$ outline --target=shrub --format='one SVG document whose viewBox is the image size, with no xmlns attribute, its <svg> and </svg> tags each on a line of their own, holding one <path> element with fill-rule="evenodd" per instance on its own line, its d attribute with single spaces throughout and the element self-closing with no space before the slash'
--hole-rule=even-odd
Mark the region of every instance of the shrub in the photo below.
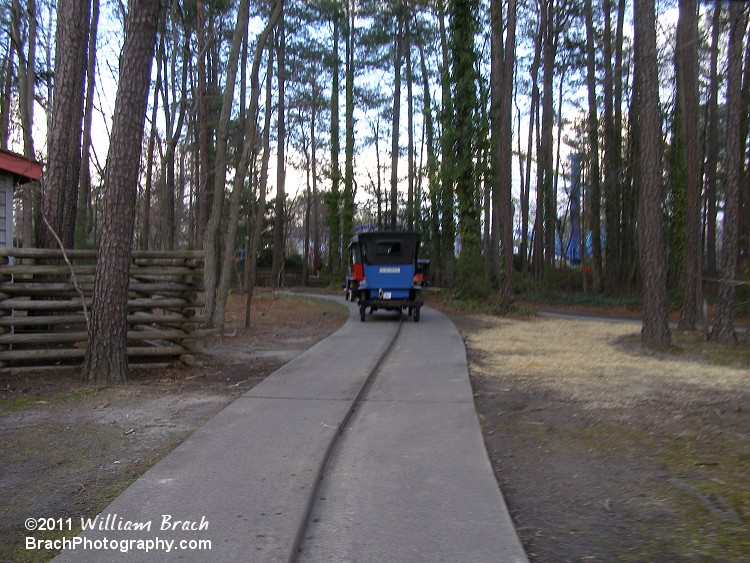
<svg viewBox="0 0 750 563">
<path fill-rule="evenodd" d="M 486 274 L 486 268 L 483 260 L 478 251 L 465 249 L 461 253 L 455 265 L 454 276 L 453 290 L 455 298 L 464 300 L 479 299 L 484 299 L 488 297 L 490 293 L 490 289 Z"/>
</svg>

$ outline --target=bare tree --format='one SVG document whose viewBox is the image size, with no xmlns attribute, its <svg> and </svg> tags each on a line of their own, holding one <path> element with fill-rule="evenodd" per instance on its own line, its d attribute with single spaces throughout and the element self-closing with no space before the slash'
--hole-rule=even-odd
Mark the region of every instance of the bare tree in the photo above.
<svg viewBox="0 0 750 563">
<path fill-rule="evenodd" d="M 249 265 L 246 280 L 246 290 L 245 328 L 249 328 L 251 321 L 251 304 L 255 286 L 257 273 L 257 255 L 264 224 L 270 153 L 270 132 L 272 109 L 272 78 L 274 63 L 274 48 L 268 48 L 268 55 L 265 92 L 265 113 L 262 140 L 262 156 L 258 192 L 258 201 L 252 233 L 246 260 Z"/>
<path fill-rule="evenodd" d="M 706 269 L 708 276 L 716 276 L 716 238 L 717 216 L 717 171 L 719 147 L 718 134 L 719 110 L 718 112 L 719 85 L 718 60 L 722 5 L 721 0 L 717 0 L 712 17 L 712 33 L 710 63 L 708 111 L 706 130 L 705 197 L 705 237 Z"/>
<path fill-rule="evenodd" d="M 92 0 L 91 20 L 88 41 L 88 58 L 86 70 L 86 84 L 83 125 L 78 204 L 76 223 L 76 241 L 81 245 L 89 243 L 93 226 L 93 211 L 91 198 L 92 184 L 90 169 L 90 156 L 92 140 L 92 126 L 94 110 L 94 96 L 96 68 L 96 46 L 99 16 L 99 0 Z"/>
<path fill-rule="evenodd" d="M 211 319 L 212 325 L 223 330 L 225 315 L 225 307 L 228 296 L 238 225 L 240 195 L 257 142 L 257 128 L 256 115 L 259 103 L 260 91 L 259 73 L 263 50 L 269 36 L 276 25 L 281 15 L 283 6 L 283 0 L 276 0 L 268 21 L 258 38 L 254 53 L 250 76 L 251 86 L 250 105 L 246 114 L 244 131 L 245 141 L 233 183 L 230 213 L 227 230 L 224 236 L 224 251 L 218 287 L 216 293 L 214 310 Z M 262 216 L 255 219 L 262 221 Z"/>
<path fill-rule="evenodd" d="M 719 306 L 713 337 L 723 342 L 736 342 L 734 327 L 736 303 L 736 283 L 738 268 L 740 177 L 742 169 L 742 143 L 740 138 L 742 67 L 743 45 L 746 21 L 745 6 L 739 2 L 732 2 L 729 7 L 729 35 L 727 81 L 726 166 L 725 198 L 722 249 L 722 283 L 719 295 Z"/>
<path fill-rule="evenodd" d="M 655 16 L 654 0 L 635 0 L 635 22 L 636 90 L 638 109 L 638 118 L 637 132 L 640 199 L 639 197 L 639 247 L 643 280 L 644 315 L 641 336 L 642 345 L 647 348 L 664 349 L 671 345 L 667 313 L 667 270 L 662 211 L 661 176 L 661 134 L 660 127 Z"/>
<path fill-rule="evenodd" d="M 160 50 L 163 56 L 156 63 L 162 66 L 161 72 L 162 80 L 160 92 L 164 111 L 165 141 L 165 150 L 161 161 L 160 198 L 160 238 L 161 248 L 166 250 L 175 248 L 177 222 L 175 194 L 176 188 L 176 156 L 177 146 L 181 137 L 187 110 L 187 82 L 189 67 L 187 63 L 190 51 L 190 33 L 185 25 L 182 38 L 179 37 L 179 23 L 182 13 L 177 1 L 173 0 L 169 13 L 171 24 L 171 51 L 168 56 L 164 47 L 160 46 Z M 166 28 L 161 38 L 162 44 L 166 39 Z"/>
<path fill-rule="evenodd" d="M 286 172 L 285 145 L 286 141 L 286 110 L 285 87 L 286 83 L 285 38 L 284 14 L 282 10 L 276 35 L 278 100 L 277 133 L 278 138 L 277 157 L 277 176 L 274 231 L 274 238 L 271 277 L 270 284 L 273 288 L 283 285 L 281 279 L 283 275 L 285 254 L 284 249 L 284 236 L 286 189 L 285 190 Z"/>
<path fill-rule="evenodd" d="M 535 120 L 539 103 L 540 94 L 538 80 L 538 72 L 541 59 L 542 38 L 541 29 L 541 17 L 538 24 L 539 31 L 535 35 L 535 41 L 534 56 L 531 67 L 531 100 L 529 114 L 529 124 L 525 174 L 526 182 L 526 187 L 521 194 L 521 243 L 520 247 L 521 257 L 521 272 L 527 275 L 529 267 L 529 243 L 528 239 L 530 198 L 531 172 L 532 155 L 535 125 L 539 127 Z M 536 239 L 533 252 L 537 253 Z M 537 214 L 541 213 L 541 208 L 537 208 Z"/>
<path fill-rule="evenodd" d="M 35 0 L 27 0 L 25 15 L 20 0 L 14 0 L 12 5 L 11 36 L 13 48 L 9 49 L 5 103 L 3 109 L 3 148 L 7 148 L 7 138 L 10 107 L 10 91 L 12 71 L 12 55 L 15 51 L 18 56 L 18 83 L 19 113 L 23 136 L 24 156 L 32 160 L 36 159 L 32 133 L 34 117 L 34 106 L 36 71 L 36 49 L 37 35 L 36 4 Z M 34 192 L 25 188 L 21 193 L 22 208 L 21 217 L 21 225 L 23 245 L 29 248 L 32 244 Z M 21 30 L 25 21 L 25 35 Z"/>
<path fill-rule="evenodd" d="M 227 72 L 220 116 L 216 136 L 214 183 L 210 215 L 205 230 L 204 239 L 205 261 L 204 280 L 206 291 L 206 316 L 211 323 L 215 313 L 220 257 L 218 253 L 218 245 L 228 166 L 228 146 L 229 124 L 232 111 L 240 51 L 243 38 L 247 34 L 248 16 L 248 0 L 241 0 L 237 10 L 237 23 L 234 31 L 227 64 Z"/>
<path fill-rule="evenodd" d="M 159 92 L 162 87 L 162 66 L 159 62 L 163 56 L 164 41 L 159 41 L 156 51 L 157 70 L 155 84 L 153 91 L 153 103 L 151 111 L 150 124 L 150 128 L 146 152 L 146 171 L 145 184 L 143 196 L 141 224 L 140 248 L 144 250 L 148 250 L 150 246 L 150 242 L 151 220 L 150 222 L 152 191 L 153 186 L 155 151 L 156 139 L 158 135 L 157 126 L 157 119 L 159 104 Z M 161 26 L 160 33 L 163 33 L 164 20 Z"/>
<path fill-rule="evenodd" d="M 695 330 L 701 321 L 702 313 L 701 298 L 702 256 L 700 240 L 701 228 L 701 215 L 700 204 L 701 196 L 698 127 L 698 18 L 696 0 L 680 0 L 679 5 L 680 12 L 677 31 L 677 76 L 678 100 L 681 110 L 682 135 L 684 139 L 686 176 L 687 184 L 687 204 L 685 226 L 683 302 L 678 328 L 682 330 Z"/>
<path fill-rule="evenodd" d="M 601 193 L 599 157 L 599 146 L 596 81 L 594 34 L 592 0 L 586 0 L 585 4 L 587 65 L 588 107 L 589 163 L 589 179 L 590 183 L 589 214 L 591 224 L 592 246 L 593 292 L 601 292 L 603 288 L 602 265 L 600 211 Z"/>
<path fill-rule="evenodd" d="M 398 160 L 400 149 L 399 142 L 401 91 L 401 70 L 403 38 L 403 21 L 400 10 L 396 27 L 396 46 L 394 54 L 394 84 L 391 159 L 390 206 L 389 228 L 393 229 L 397 229 L 398 193 Z"/>
<path fill-rule="evenodd" d="M 211 152 L 209 146 L 210 129 L 209 124 L 207 72 L 206 67 L 207 47 L 205 17 L 205 4 L 203 0 L 196 0 L 196 12 L 197 16 L 196 29 L 198 41 L 197 69 L 197 86 L 198 140 L 198 179 L 196 203 L 197 207 L 196 219 L 197 219 L 196 237 L 197 247 L 203 248 L 204 236 L 211 211 L 211 188 L 213 184 L 213 175 L 211 171 Z"/>
<path fill-rule="evenodd" d="M 516 2 L 512 0 L 508 2 L 506 34 L 504 42 L 502 36 L 503 22 L 501 1 L 495 0 L 491 3 L 492 19 L 492 102 L 493 168 L 495 176 L 495 187 L 493 193 L 493 230 L 491 250 L 491 260 L 493 275 L 497 274 L 500 268 L 499 249 L 502 245 L 503 255 L 503 275 L 502 294 L 505 304 L 509 304 L 512 294 L 513 256 L 513 239 L 512 235 L 513 217 L 511 196 L 512 138 L 512 112 L 513 74 L 515 58 Z"/>
<path fill-rule="evenodd" d="M 89 383 L 112 384 L 127 382 L 128 359 L 127 354 L 127 306 L 131 247 L 133 235 L 139 165 L 150 81 L 150 74 L 156 39 L 158 20 L 163 11 L 161 3 L 153 0 L 130 0 L 127 18 L 112 132 L 104 182 L 104 202 L 102 227 L 97 259 L 98 265 L 94 285 L 94 298 L 89 326 L 89 338 L 83 370 L 84 377 Z"/>
<path fill-rule="evenodd" d="M 54 84 L 52 107 L 52 126 L 49 132 L 47 165 L 45 171 L 44 191 L 42 201 L 42 211 L 51 228 L 58 234 L 66 248 L 72 248 L 74 243 L 81 158 L 81 138 L 84 96 L 84 82 L 86 74 L 88 35 L 91 0 L 59 0 L 57 10 L 56 46 Z M 58 246 L 54 236 L 45 225 L 41 231 L 40 247 L 54 248 Z"/>
</svg>

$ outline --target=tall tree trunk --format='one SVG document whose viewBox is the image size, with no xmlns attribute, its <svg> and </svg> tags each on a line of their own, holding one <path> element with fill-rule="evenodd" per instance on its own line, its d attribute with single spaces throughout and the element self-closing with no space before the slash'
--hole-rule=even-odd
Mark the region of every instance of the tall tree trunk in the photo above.
<svg viewBox="0 0 750 563">
<path fill-rule="evenodd" d="M 497 135 L 497 139 L 493 144 L 493 153 L 496 159 L 492 167 L 495 177 L 495 189 L 493 193 L 493 231 L 498 231 L 503 258 L 503 272 L 501 292 L 504 303 L 508 306 L 512 298 L 513 264 L 513 218 L 511 185 L 512 175 L 512 113 L 513 73 L 515 61 L 516 0 L 510 0 L 508 4 L 507 24 L 505 44 L 502 35 L 502 3 L 498 0 L 493 0 L 491 5 L 492 21 L 492 56 L 493 140 Z M 492 244 L 493 257 L 492 262 L 494 267 L 499 266 L 499 257 L 493 255 L 498 252 L 497 244 Z"/>
<path fill-rule="evenodd" d="M 248 109 L 245 121 L 245 141 L 233 184 L 231 199 L 230 215 L 227 227 L 227 232 L 223 234 L 223 257 L 213 313 L 211 318 L 213 326 L 223 330 L 225 317 L 225 307 L 228 295 L 238 228 L 239 200 L 251 159 L 257 140 L 257 130 L 256 115 L 260 96 L 259 73 L 263 50 L 270 34 L 281 17 L 283 6 L 283 0 L 276 0 L 273 10 L 266 25 L 259 36 L 256 43 L 250 77 L 251 85 L 250 105 Z"/>
<path fill-rule="evenodd" d="M 619 171 L 618 157 L 621 151 L 616 131 L 622 125 L 615 120 L 615 102 L 614 89 L 615 78 L 613 74 L 612 62 L 612 39 L 611 0 L 603 0 L 603 7 L 605 23 L 603 40 L 604 66 L 604 120 L 605 130 L 604 134 L 603 191 L 605 199 L 606 248 L 605 279 L 605 285 L 610 292 L 619 283 L 619 273 L 621 269 L 620 244 L 620 200 L 618 175 Z"/>
<path fill-rule="evenodd" d="M 342 250 L 340 212 L 340 188 L 341 174 L 339 162 L 340 145 L 339 106 L 340 70 L 339 49 L 340 13 L 336 5 L 333 20 L 333 42 L 331 98 L 331 189 L 326 196 L 327 220 L 330 234 L 329 253 L 329 260 L 330 268 L 334 275 L 338 275 L 341 264 Z"/>
<path fill-rule="evenodd" d="M 592 279 L 594 292 L 601 292 L 603 288 L 602 269 L 601 227 L 600 222 L 601 206 L 601 195 L 599 161 L 598 120 L 597 107 L 595 55 L 592 0 L 585 0 L 585 11 L 587 34 L 587 75 L 588 97 L 588 117 L 590 184 L 589 216 L 591 224 L 592 242 Z"/>
<path fill-rule="evenodd" d="M 384 228 L 384 216 L 388 214 L 387 199 L 384 193 L 383 186 L 382 169 L 380 147 L 380 117 L 378 116 L 373 126 L 375 155 L 376 161 L 376 188 L 375 186 L 377 205 L 377 226 L 380 231 Z"/>
<path fill-rule="evenodd" d="M 91 21 L 88 40 L 88 57 L 86 73 L 86 88 L 84 112 L 82 142 L 79 197 L 76 224 L 78 246 L 83 246 L 92 242 L 91 237 L 93 226 L 93 208 L 91 200 L 91 183 L 90 164 L 91 132 L 94 109 L 93 101 L 95 84 L 96 58 L 96 47 L 99 13 L 99 0 L 92 0 Z"/>
<path fill-rule="evenodd" d="M 157 50 L 163 56 L 156 63 L 162 67 L 162 87 L 160 91 L 164 113 L 165 145 L 160 167 L 161 171 L 158 187 L 159 212 L 158 233 L 160 250 L 168 250 L 174 248 L 175 201 L 174 196 L 174 165 L 175 153 L 172 143 L 174 124 L 172 110 L 177 104 L 177 100 L 170 97 L 171 91 L 170 82 L 175 81 L 175 76 L 170 74 L 168 66 L 168 56 L 165 45 L 165 34 L 161 34 L 160 45 Z M 175 46 L 172 45 L 172 57 L 175 52 Z"/>
<path fill-rule="evenodd" d="M 654 0 L 636 0 L 634 8 L 635 14 L 636 92 L 638 103 L 638 153 L 640 194 L 639 203 L 639 250 L 643 280 L 644 312 L 641 340 L 643 347 L 655 349 L 666 349 L 670 344 L 667 310 L 667 272 L 662 209 L 661 178 L 661 138 L 658 89 L 658 72 Z"/>
<path fill-rule="evenodd" d="M 682 134 L 684 138 L 687 191 L 687 207 L 684 258 L 684 285 L 683 304 L 678 326 L 682 330 L 696 330 L 702 319 L 702 287 L 701 217 L 701 196 L 699 152 L 698 107 L 698 16 L 696 0 L 680 0 L 679 6 L 680 12 L 677 35 L 677 44 L 678 102 L 682 109 Z"/>
<path fill-rule="evenodd" d="M 270 154 L 270 133 L 272 109 L 272 79 L 274 64 L 274 49 L 270 46 L 268 53 L 265 92 L 265 111 L 262 145 L 262 158 L 258 192 L 258 201 L 255 222 L 253 226 L 251 240 L 246 258 L 250 266 L 246 282 L 247 289 L 245 315 L 245 329 L 250 328 L 251 320 L 251 306 L 257 275 L 257 255 L 265 220 L 266 200 Z"/>
<path fill-rule="evenodd" d="M 453 107 L 453 97 L 450 86 L 450 66 L 447 36 L 445 21 L 446 17 L 444 0 L 438 0 L 438 15 L 441 49 L 441 73 L 442 105 L 440 118 L 442 126 L 441 143 L 441 154 L 442 158 L 441 167 L 440 203 L 441 219 L 440 258 L 441 270 L 438 278 L 439 282 L 447 286 L 452 286 L 453 266 L 455 255 L 455 236 L 454 183 L 455 177 L 453 147 L 455 135 L 452 123 Z"/>
<path fill-rule="evenodd" d="M 98 264 L 94 285 L 94 298 L 89 326 L 88 342 L 83 370 L 84 377 L 89 383 L 106 384 L 121 383 L 127 381 L 127 305 L 131 248 L 134 223 L 139 165 L 150 81 L 151 62 L 153 58 L 158 20 L 162 11 L 160 3 L 152 0 L 130 0 L 120 67 L 120 76 L 115 106 L 112 135 L 107 160 L 104 190 L 103 222 L 97 260 Z"/>
<path fill-rule="evenodd" d="M 345 171 L 342 213 L 342 253 L 354 233 L 355 196 L 354 173 L 354 150 L 355 146 L 354 129 L 354 78 L 355 70 L 354 66 L 355 42 L 356 33 L 355 26 L 355 1 L 347 0 L 346 7 L 347 27 L 346 25 L 345 71 Z"/>
<path fill-rule="evenodd" d="M 535 117 L 536 125 L 535 135 L 536 155 L 536 207 L 532 238 L 533 238 L 532 261 L 533 275 L 537 281 L 541 280 L 544 267 L 544 260 L 545 240 L 544 231 L 545 225 L 544 221 L 546 202 L 544 184 L 544 175 L 543 154 L 541 138 L 541 94 L 540 99 L 535 109 L 536 113 Z"/>
<path fill-rule="evenodd" d="M 736 311 L 736 283 L 738 271 L 739 200 L 740 196 L 740 181 L 742 166 L 742 142 L 740 138 L 742 65 L 743 45 L 746 20 L 743 3 L 733 2 L 729 6 L 729 34 L 727 79 L 726 156 L 725 200 L 722 245 L 722 282 L 720 291 L 718 312 L 713 337 L 723 342 L 736 342 L 734 327 Z"/>
<path fill-rule="evenodd" d="M 72 248 L 74 244 L 80 168 L 81 164 L 81 137 L 84 96 L 84 82 L 86 74 L 88 34 L 90 13 L 90 0 L 58 0 L 54 86 L 52 105 L 52 128 L 49 135 L 48 156 L 41 209 L 47 221 L 41 231 L 40 247 L 55 249 L 58 245 L 53 234 L 48 230 L 51 226 L 66 248 Z"/>
<path fill-rule="evenodd" d="M 12 99 L 12 88 L 14 80 L 15 52 L 15 48 L 13 44 L 9 44 L 2 65 L 2 98 L 0 101 L 0 149 L 4 150 L 8 150 L 8 144 L 10 132 L 10 118 Z"/>
<path fill-rule="evenodd" d="M 28 0 L 26 8 L 26 50 L 25 55 L 20 30 L 23 18 L 20 0 L 13 0 L 11 26 L 11 37 L 16 49 L 9 47 L 6 89 L 7 94 L 3 106 L 3 149 L 7 149 L 8 123 L 10 110 L 11 96 L 13 56 L 14 50 L 18 55 L 18 85 L 19 113 L 23 136 L 24 156 L 29 159 L 36 160 L 33 136 L 34 106 L 36 71 L 36 45 L 37 29 L 35 0 Z M 33 213 L 34 203 L 39 201 L 39 184 L 35 183 L 22 191 L 21 227 L 23 247 L 33 246 Z"/>
<path fill-rule="evenodd" d="M 317 76 L 313 77 L 312 92 L 311 117 L 311 156 L 312 178 L 312 223 L 311 228 L 312 232 L 313 252 L 313 264 L 314 272 L 317 274 L 321 260 L 320 253 L 319 197 L 317 179 L 317 138 L 316 129 L 318 106 L 320 99 L 320 94 L 319 87 L 317 83 Z"/>
<path fill-rule="evenodd" d="M 478 105 L 476 86 L 476 54 L 474 44 L 474 35 L 477 30 L 478 1 L 474 0 L 456 0 L 451 5 L 451 40 L 452 70 L 451 83 L 455 90 L 454 105 L 455 147 L 455 160 L 454 164 L 456 193 L 458 204 L 458 230 L 461 240 L 461 249 L 459 256 L 457 273 L 453 287 L 463 297 L 479 297 L 478 292 L 482 283 L 475 280 L 482 279 L 482 264 L 480 258 L 480 209 L 476 190 L 475 177 L 476 171 L 473 160 L 477 143 L 476 116 L 475 112 Z"/>
<path fill-rule="evenodd" d="M 43 202 L 43 188 L 34 190 L 32 196 L 33 202 L 32 206 L 33 222 L 33 235 L 34 245 L 38 247 L 42 246 Z M 44 82 L 50 99 L 48 103 L 48 110 L 46 113 L 47 144 L 49 145 L 53 124 L 54 112 L 49 107 L 54 103 L 54 85 L 57 75 L 53 73 L 47 73 L 44 78 Z M 54 15 L 58 7 L 53 2 L 47 4 L 47 12 L 46 17 L 47 21 L 46 34 L 47 37 L 52 37 L 55 31 L 56 19 Z M 46 41 L 45 50 L 45 57 L 47 61 L 53 61 L 57 53 L 53 53 L 53 41 Z"/>
<path fill-rule="evenodd" d="M 180 200 L 174 199 L 177 190 L 175 174 L 176 166 L 177 147 L 181 137 L 187 111 L 188 61 L 190 54 L 190 40 L 189 31 L 185 28 L 182 42 L 182 46 L 178 45 L 179 39 L 178 35 L 174 30 L 180 15 L 177 2 L 173 1 L 171 5 L 171 18 L 173 22 L 172 52 L 168 60 L 166 55 L 162 62 L 164 66 L 163 73 L 164 78 L 162 91 L 165 122 L 166 149 L 162 163 L 162 191 L 161 196 L 162 226 L 162 248 L 167 250 L 176 248 L 176 236 L 179 221 L 176 205 Z M 178 55 L 182 52 L 182 65 L 179 64 Z M 178 67 L 181 74 L 178 78 Z"/>
<path fill-rule="evenodd" d="M 197 147 L 198 153 L 199 171 L 197 195 L 197 236 L 198 248 L 203 248 L 203 242 L 207 225 L 211 212 L 213 177 L 211 171 L 211 151 L 209 145 L 210 132 L 208 104 L 208 86 L 206 65 L 207 49 L 205 34 L 206 30 L 203 0 L 197 0 L 196 10 L 197 14 L 196 31 L 198 40 L 197 73 L 198 89 L 197 93 L 198 103 L 198 139 Z"/>
<path fill-rule="evenodd" d="M 285 251 L 284 246 L 284 232 L 286 220 L 285 213 L 286 193 L 285 189 L 286 167 L 285 151 L 286 137 L 286 109 L 285 88 L 286 76 L 285 45 L 286 33 L 284 23 L 284 14 L 283 9 L 278 24 L 276 36 L 278 105 L 277 110 L 277 170 L 274 233 L 272 267 L 270 285 L 275 288 L 283 285 L 282 279 L 284 268 Z"/>
<path fill-rule="evenodd" d="M 311 181 L 311 159 L 308 145 L 304 147 L 305 169 L 305 186 L 304 209 L 303 225 L 304 237 L 302 257 L 302 286 L 308 286 L 310 256 L 311 214 L 312 184 Z M 300 118 L 300 127 L 304 126 L 302 118 Z M 307 143 L 306 138 L 302 143 Z"/>
<path fill-rule="evenodd" d="M 740 152 L 743 163 L 740 175 L 740 238 L 739 255 L 745 257 L 750 257 L 750 152 L 746 152 L 747 142 L 750 123 L 750 42 L 745 41 L 744 65 L 740 103 L 740 125 L 739 129 L 740 139 Z"/>
<path fill-rule="evenodd" d="M 427 164 L 428 190 L 430 202 L 429 230 L 430 236 L 430 256 L 433 262 L 433 271 L 440 268 L 440 256 L 439 189 L 438 164 L 435 152 L 435 137 L 431 98 L 429 84 L 429 77 L 423 45 L 421 40 L 418 44 L 420 59 L 420 67 L 422 83 L 423 103 L 423 120 L 426 138 Z"/>
<path fill-rule="evenodd" d="M 614 217 L 619 224 L 611 226 L 619 233 L 617 237 L 618 243 L 614 258 L 617 262 L 618 271 L 616 278 L 615 285 L 624 286 L 629 268 L 626 251 L 628 236 L 626 226 L 626 208 L 625 203 L 629 185 L 626 181 L 626 176 L 623 170 L 623 141 L 622 136 L 623 118 L 622 114 L 623 96 L 623 53 L 625 8 L 626 0 L 619 0 L 615 44 L 614 83 L 614 107 L 612 141 L 608 149 L 611 153 L 610 169 L 612 180 L 610 198 L 616 200 L 611 204 L 614 209 Z"/>
<path fill-rule="evenodd" d="M 396 26 L 396 44 L 394 66 L 394 85 L 393 108 L 391 152 L 390 208 L 389 229 L 397 229 L 398 212 L 398 164 L 400 148 L 399 143 L 401 103 L 401 67 L 403 36 L 403 23 L 401 15 L 399 14 Z"/>
<path fill-rule="evenodd" d="M 555 149 L 554 181 L 553 192 L 554 201 L 557 202 L 559 198 L 559 182 L 563 169 L 561 165 L 561 149 L 563 137 L 563 132 L 564 120 L 560 118 L 557 121 Z M 557 106 L 558 110 L 563 107 L 566 83 L 566 77 L 570 66 L 567 60 L 557 67 L 560 75 L 557 94 Z M 556 218 L 555 225 L 555 231 L 558 232 L 566 219 L 564 214 L 562 221 Z M 565 250 L 562 246 L 562 233 L 558 237 L 561 252 L 561 256 L 564 260 Z M 565 214 L 568 212 L 566 208 Z"/>
<path fill-rule="evenodd" d="M 13 0 L 11 26 L 11 35 L 19 61 L 18 68 L 18 82 L 19 114 L 21 123 L 24 151 L 25 158 L 35 159 L 33 134 L 34 103 L 36 74 L 36 43 L 37 39 L 36 0 L 27 0 L 26 4 L 25 17 L 22 15 L 23 9 L 19 0 Z M 21 35 L 21 28 L 24 18 L 26 22 L 26 33 L 25 41 L 27 49 L 24 53 L 24 39 Z M 8 58 L 8 76 L 12 76 L 12 57 Z"/>
<path fill-rule="evenodd" d="M 712 34 L 710 64 L 709 93 L 706 141 L 705 187 L 706 197 L 706 220 L 705 233 L 706 270 L 709 277 L 715 277 L 716 270 L 717 187 L 718 139 L 718 127 L 719 117 L 718 106 L 719 88 L 718 61 L 722 6 L 721 0 L 717 0 L 712 17 Z"/>
<path fill-rule="evenodd" d="M 157 63 L 163 55 L 162 50 L 163 42 L 159 42 L 156 53 L 157 69 L 157 73 L 156 80 L 153 92 L 153 104 L 152 108 L 146 158 L 147 158 L 145 184 L 143 200 L 140 245 L 142 250 L 148 250 L 150 246 L 150 226 L 151 202 L 153 183 L 155 152 L 155 144 L 158 133 L 157 128 L 157 120 L 159 101 L 159 93 L 162 87 L 161 64 Z"/>
<path fill-rule="evenodd" d="M 539 159 L 542 175 L 541 189 L 543 194 L 543 230 L 537 233 L 543 232 L 544 266 L 553 267 L 555 255 L 555 228 L 557 211 L 553 187 L 553 125 L 554 113 L 553 100 L 555 59 L 556 61 L 558 31 L 556 27 L 555 16 L 555 0 L 542 0 L 543 21 L 547 24 L 542 28 L 543 46 L 543 56 L 542 60 L 543 78 L 541 134 L 541 151 Z"/>
<path fill-rule="evenodd" d="M 640 166 L 637 156 L 638 139 L 639 109 L 634 86 L 634 92 L 628 109 L 629 113 L 626 151 L 626 164 L 622 183 L 626 187 L 623 191 L 623 218 L 622 222 L 624 267 L 623 279 L 626 283 L 625 288 L 636 290 L 638 267 L 639 263 L 638 246 L 638 209 L 640 197 Z M 637 80 L 637 70 L 635 67 L 633 73 L 634 85 Z"/>
<path fill-rule="evenodd" d="M 535 124 L 539 101 L 538 71 L 541 59 L 542 36 L 541 29 L 541 22 L 539 22 L 539 30 L 536 34 L 534 54 L 531 69 L 532 92 L 529 115 L 529 125 L 526 161 L 526 190 L 522 194 L 520 203 L 521 207 L 521 272 L 525 275 L 529 273 L 529 242 L 528 238 L 529 222 L 531 171 L 532 155 Z"/>
<path fill-rule="evenodd" d="M 204 240 L 205 260 L 204 277 L 206 308 L 206 319 L 214 319 L 219 269 L 218 243 L 228 166 L 227 147 L 229 122 L 232 110 L 239 56 L 243 37 L 246 33 L 248 20 L 248 0 L 241 0 L 237 11 L 237 24 L 234 31 L 227 66 L 227 74 L 221 112 L 216 137 L 215 168 L 213 190 L 210 216 L 206 227 Z M 284 0 L 277 0 L 278 5 Z"/>
<path fill-rule="evenodd" d="M 407 230 L 414 230 L 416 201 L 415 200 L 415 173 L 414 134 L 414 117 L 412 57 L 412 34 L 411 27 L 408 20 L 407 21 L 405 37 L 406 41 L 406 70 L 407 92 L 407 139 L 408 144 L 407 151 L 408 182 L 407 203 Z"/>
</svg>

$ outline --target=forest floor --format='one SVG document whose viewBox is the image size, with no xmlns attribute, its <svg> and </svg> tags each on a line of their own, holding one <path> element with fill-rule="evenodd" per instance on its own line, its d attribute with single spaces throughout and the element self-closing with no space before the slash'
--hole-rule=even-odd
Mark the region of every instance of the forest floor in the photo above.
<svg viewBox="0 0 750 563">
<path fill-rule="evenodd" d="M 466 342 L 475 401 L 492 464 L 526 552 L 533 561 L 750 561 L 750 347 L 746 341 L 737 346 L 725 346 L 673 331 L 673 348 L 665 353 L 645 353 L 640 346 L 640 323 L 617 323 L 586 318 L 504 318 L 449 312 Z M 597 312 L 588 308 L 580 312 L 587 315 Z"/>
<path fill-rule="evenodd" d="M 334 302 L 281 295 L 257 289 L 252 304 L 252 328 L 248 332 L 240 328 L 245 317 L 244 296 L 231 296 L 227 311 L 227 335 L 210 341 L 198 364 L 190 367 L 177 363 L 166 369 L 133 369 L 129 385 L 106 388 L 85 385 L 76 370 L 0 375 L 0 434 L 3 446 L 0 469 L 0 561 L 47 561 L 55 552 L 26 551 L 24 523 L 27 518 L 72 518 L 74 528 L 68 536 L 78 533 L 82 517 L 94 517 L 136 479 L 224 407 L 300 353 L 338 329 L 348 317 L 348 309 Z M 61 533 L 34 532 L 35 538 L 60 539 Z"/>
<path fill-rule="evenodd" d="M 661 561 L 750 560 L 750 353 L 750 346 L 725 347 L 674 332 L 675 347 L 665 354 L 644 354 L 639 347 L 639 325 L 535 316 L 504 318 L 464 313 L 434 300 L 455 322 L 467 344 L 470 375 L 488 452 L 525 549 L 532 561 Z M 213 415 L 287 361 L 339 327 L 348 315 L 338 304 L 259 291 L 253 302 L 254 324 L 250 332 L 237 328 L 244 315 L 243 300 L 235 295 L 228 308 L 228 336 L 212 341 L 197 366 L 135 371 L 130 385 L 103 389 L 81 384 L 76 373 L 44 372 L 0 376 L 0 430 L 5 446 L 0 462 L 0 561 L 46 561 L 51 554 L 24 550 L 23 521 L 30 517 L 74 518 L 96 515 L 133 481 Z"/>
</svg>

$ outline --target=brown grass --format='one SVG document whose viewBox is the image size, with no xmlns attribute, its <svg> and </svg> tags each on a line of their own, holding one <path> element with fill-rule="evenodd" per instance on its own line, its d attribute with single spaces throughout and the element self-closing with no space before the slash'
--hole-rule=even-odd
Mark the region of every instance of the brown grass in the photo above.
<svg viewBox="0 0 750 563">
<path fill-rule="evenodd" d="M 709 363 L 709 354 L 683 353 L 677 348 L 672 354 L 653 355 L 641 352 L 639 344 L 640 326 L 636 324 L 620 324 L 583 320 L 558 321 L 553 319 L 505 320 L 485 317 L 486 329 L 467 337 L 467 346 L 484 351 L 475 368 L 477 373 L 484 376 L 502 377 L 505 381 L 513 380 L 517 384 L 526 381 L 544 385 L 571 399 L 587 403 L 593 408 L 630 406 L 652 398 L 669 387 L 674 393 L 685 387 L 721 390 L 730 395 L 733 391 L 746 390 L 750 385 L 750 371 L 746 366 L 731 366 Z"/>
</svg>

